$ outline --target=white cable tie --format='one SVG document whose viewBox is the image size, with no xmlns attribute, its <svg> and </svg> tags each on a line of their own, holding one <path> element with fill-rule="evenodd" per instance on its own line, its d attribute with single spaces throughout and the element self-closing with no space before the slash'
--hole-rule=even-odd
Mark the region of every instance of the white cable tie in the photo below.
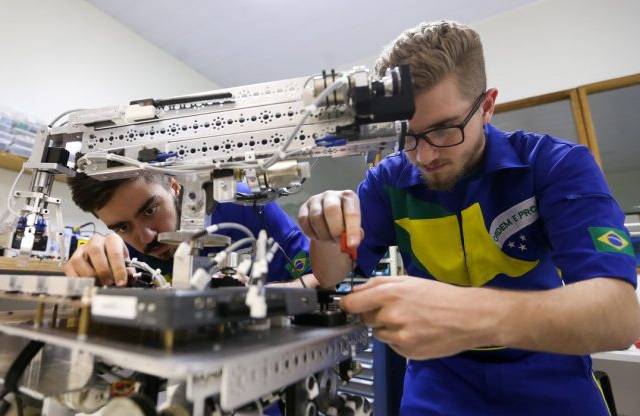
<svg viewBox="0 0 640 416">
<path fill-rule="evenodd" d="M 239 274 L 246 275 L 249 271 L 250 267 L 251 269 L 252 262 L 251 258 L 247 258 L 247 259 L 242 260 L 236 269 Z"/>
<path fill-rule="evenodd" d="M 226 251 L 222 251 L 220 252 L 214 256 L 213 261 L 217 264 L 219 264 L 225 260 L 227 256 L 227 252 Z"/>
</svg>

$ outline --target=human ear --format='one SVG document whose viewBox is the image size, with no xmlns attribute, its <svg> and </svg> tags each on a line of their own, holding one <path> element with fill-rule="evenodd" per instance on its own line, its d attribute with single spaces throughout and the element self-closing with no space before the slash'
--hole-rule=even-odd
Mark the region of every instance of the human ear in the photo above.
<svg viewBox="0 0 640 416">
<path fill-rule="evenodd" d="M 486 91 L 484 103 L 483 101 L 482 107 L 481 105 L 482 110 L 483 124 L 488 124 L 491 120 L 492 117 L 495 110 L 495 106 L 496 100 L 498 94 L 498 90 L 495 88 L 491 88 Z"/>
</svg>

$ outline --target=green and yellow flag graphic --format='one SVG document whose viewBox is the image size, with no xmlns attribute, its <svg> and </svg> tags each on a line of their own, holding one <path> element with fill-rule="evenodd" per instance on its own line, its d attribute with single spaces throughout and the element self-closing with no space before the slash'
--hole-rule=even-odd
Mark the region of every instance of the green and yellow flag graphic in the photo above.
<svg viewBox="0 0 640 416">
<path fill-rule="evenodd" d="M 310 260 L 309 255 L 305 250 L 300 250 L 296 255 L 285 267 L 285 268 L 293 278 L 297 278 L 301 276 L 306 273 L 310 264 Z"/>
<path fill-rule="evenodd" d="M 505 274 L 511 277 L 520 277 L 538 266 L 539 260 L 531 261 L 511 257 L 498 247 L 487 230 L 480 204 L 475 203 L 461 211 L 460 217 L 447 211 L 439 205 L 422 201 L 402 190 L 388 187 L 386 191 L 390 198 L 396 226 L 396 236 L 401 249 L 410 253 L 415 262 L 439 281 L 464 286 L 482 286 L 500 274 Z"/>
<path fill-rule="evenodd" d="M 621 230 L 609 227 L 589 227 L 588 229 L 594 245 L 597 251 L 603 252 L 620 253 L 626 254 L 634 257 L 633 247 L 627 233 Z"/>
</svg>

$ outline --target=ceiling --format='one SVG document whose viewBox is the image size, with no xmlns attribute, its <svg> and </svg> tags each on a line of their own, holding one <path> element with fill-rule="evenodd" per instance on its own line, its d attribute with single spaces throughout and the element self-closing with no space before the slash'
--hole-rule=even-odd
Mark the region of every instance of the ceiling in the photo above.
<svg viewBox="0 0 640 416">
<path fill-rule="evenodd" d="M 481 2 L 470 0 L 396 0 L 392 2 L 365 0 L 326 0 L 319 2 L 288 0 L 242 0 L 230 1 L 208 0 L 183 0 L 179 2 L 171 0 L 88 0 L 93 5 L 122 23 L 141 36 L 199 72 L 221 87 L 228 87 L 307 75 L 326 69 L 344 69 L 352 64 L 372 61 L 377 54 L 403 30 L 422 21 L 452 19 L 467 23 L 476 22 L 530 3 L 536 0 L 485 0 Z"/>
</svg>

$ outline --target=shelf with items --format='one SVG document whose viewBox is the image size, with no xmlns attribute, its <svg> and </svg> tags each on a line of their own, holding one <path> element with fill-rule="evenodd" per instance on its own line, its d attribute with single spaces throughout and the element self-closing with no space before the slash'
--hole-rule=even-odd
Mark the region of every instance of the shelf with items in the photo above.
<svg viewBox="0 0 640 416">
<path fill-rule="evenodd" d="M 0 168 L 19 172 L 23 164 L 32 153 L 34 143 L 36 136 L 41 130 L 45 128 L 44 124 L 33 120 L 21 114 L 6 109 L 0 108 Z M 55 180 L 65 182 L 66 178 L 62 175 L 58 175 Z"/>
<path fill-rule="evenodd" d="M 19 156 L 28 157 L 32 151 L 36 135 L 45 127 L 44 124 L 37 122 L 21 114 L 8 110 L 0 110 L 0 151 Z"/>
</svg>

